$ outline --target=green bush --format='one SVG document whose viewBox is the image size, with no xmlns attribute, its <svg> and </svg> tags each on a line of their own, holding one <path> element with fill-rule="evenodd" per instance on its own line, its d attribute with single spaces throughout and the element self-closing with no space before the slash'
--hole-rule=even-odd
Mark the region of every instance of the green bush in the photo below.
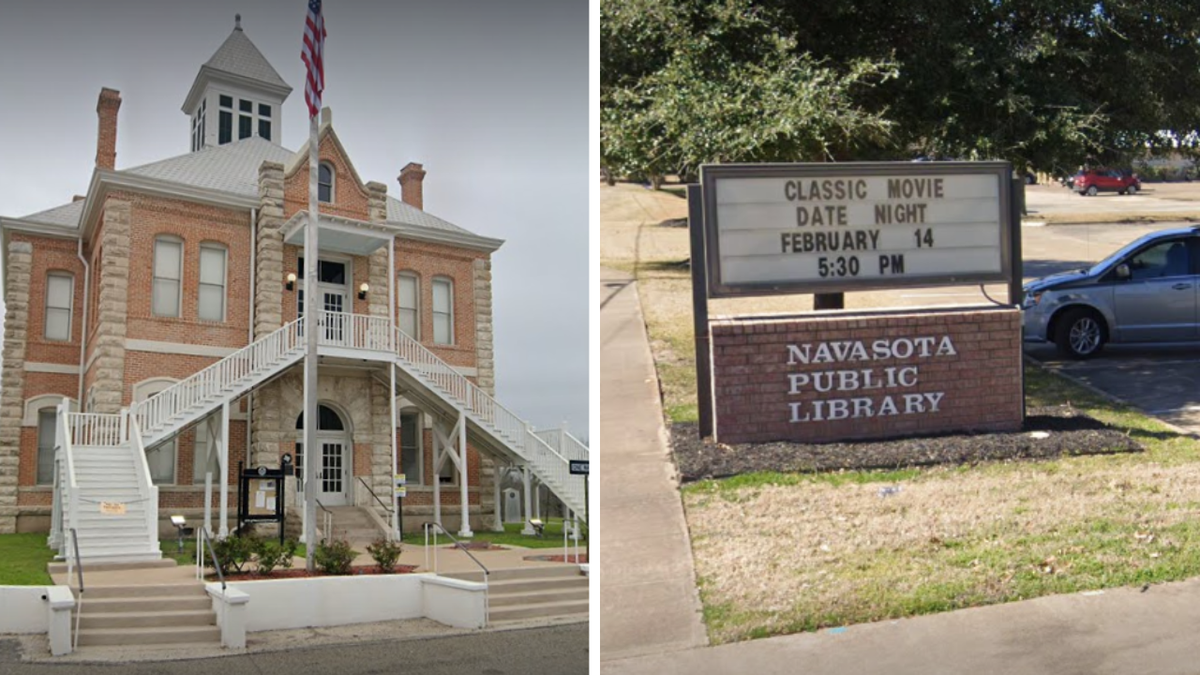
<svg viewBox="0 0 1200 675">
<path fill-rule="evenodd" d="M 350 574 L 352 562 L 355 556 L 355 552 L 351 548 L 349 541 L 335 539 L 327 543 L 319 543 L 314 553 L 314 560 L 317 567 L 326 574 L 339 575 L 345 575 Z"/>
<path fill-rule="evenodd" d="M 265 539 L 257 542 L 255 551 L 258 574 L 269 575 L 276 567 L 291 568 L 297 544 L 294 540 L 286 540 L 282 545 L 276 539 Z"/>
<path fill-rule="evenodd" d="M 216 555 L 221 566 L 222 574 L 241 573 L 245 565 L 252 560 L 256 549 L 256 542 L 253 538 L 246 536 L 233 535 L 212 542 L 212 548 Z M 212 557 L 206 553 L 204 562 L 206 566 L 212 566 Z"/>
<path fill-rule="evenodd" d="M 367 551 L 372 557 L 384 573 L 393 573 L 398 559 L 402 552 L 402 543 L 395 541 L 391 541 L 385 538 L 378 538 L 371 544 L 367 546 Z"/>
</svg>

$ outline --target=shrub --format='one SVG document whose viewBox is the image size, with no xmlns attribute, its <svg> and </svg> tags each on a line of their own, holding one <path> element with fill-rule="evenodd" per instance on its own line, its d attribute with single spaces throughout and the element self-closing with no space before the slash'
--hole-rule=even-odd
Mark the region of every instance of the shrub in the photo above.
<svg viewBox="0 0 1200 675">
<path fill-rule="evenodd" d="M 256 549 L 256 544 L 255 540 L 247 536 L 232 535 L 212 542 L 212 546 L 220 564 L 222 573 L 227 574 L 231 572 L 241 573 L 246 563 L 252 559 Z M 205 555 L 205 566 L 211 566 L 212 562 L 211 556 Z"/>
<path fill-rule="evenodd" d="M 395 541 L 391 541 L 385 538 L 379 538 L 367 547 L 367 551 L 372 557 L 384 573 L 393 573 L 395 570 L 396 563 L 402 551 L 402 543 Z"/>
<path fill-rule="evenodd" d="M 294 540 L 286 540 L 282 545 L 276 539 L 266 539 L 256 542 L 256 551 L 257 572 L 262 575 L 270 574 L 277 567 L 290 568 L 297 544 Z"/>
<path fill-rule="evenodd" d="M 314 561 L 317 567 L 326 574 L 339 575 L 345 575 L 350 573 L 352 564 L 355 554 L 348 541 L 335 539 L 325 543 L 319 543 L 314 552 Z"/>
</svg>

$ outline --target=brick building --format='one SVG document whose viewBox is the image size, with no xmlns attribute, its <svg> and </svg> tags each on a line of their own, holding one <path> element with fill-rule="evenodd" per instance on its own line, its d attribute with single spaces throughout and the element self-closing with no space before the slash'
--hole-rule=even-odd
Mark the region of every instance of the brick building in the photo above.
<svg viewBox="0 0 1200 675">
<path fill-rule="evenodd" d="M 120 94 L 107 88 L 99 92 L 96 166 L 86 195 L 36 214 L 1 218 L 6 316 L 0 400 L 0 532 L 50 530 L 52 545 L 62 547 L 67 527 L 77 527 L 85 554 L 126 558 L 157 554 L 157 531 L 172 513 L 207 519 L 221 536 L 234 527 L 237 466 L 278 468 L 286 454 L 302 467 L 303 247 L 309 197 L 308 145 L 292 151 L 280 146 L 282 105 L 292 91 L 238 26 L 199 71 L 182 107 L 191 121 L 191 152 L 142 166 L 118 169 L 116 154 Z M 494 391 L 490 255 L 503 243 L 440 219 L 423 209 L 423 166 L 410 162 L 398 175 L 400 199 L 389 196 L 387 184 L 362 180 L 325 109 L 319 131 L 320 446 L 318 485 L 306 491 L 289 478 L 283 500 L 297 530 L 304 492 L 326 507 L 359 507 L 385 532 L 399 528 L 392 511 L 393 473 L 406 473 L 409 489 L 400 509 L 405 531 L 433 518 L 464 535 L 479 527 L 498 528 L 496 468 L 516 465 L 574 506 L 583 500 L 558 476 L 567 474 L 563 457 L 587 451 L 564 432 L 535 432 L 489 397 Z"/>
</svg>

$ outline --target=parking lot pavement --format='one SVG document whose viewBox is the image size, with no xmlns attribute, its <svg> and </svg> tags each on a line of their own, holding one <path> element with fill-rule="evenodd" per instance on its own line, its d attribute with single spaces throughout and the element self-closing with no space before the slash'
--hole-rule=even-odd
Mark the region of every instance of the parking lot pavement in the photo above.
<svg viewBox="0 0 1200 675">
<path fill-rule="evenodd" d="M 1026 354 L 1041 362 L 1049 369 L 1077 379 L 1097 389 L 1194 434 L 1200 434 L 1200 357 L 1200 345 L 1160 346 L 1153 347 L 1108 345 L 1097 357 L 1082 362 L 1061 358 L 1051 345 L 1026 345 Z"/>
</svg>

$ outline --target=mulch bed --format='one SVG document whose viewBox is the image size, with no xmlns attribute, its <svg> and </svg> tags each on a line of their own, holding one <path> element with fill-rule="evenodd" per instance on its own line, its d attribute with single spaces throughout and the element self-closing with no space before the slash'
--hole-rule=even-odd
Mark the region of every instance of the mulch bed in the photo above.
<svg viewBox="0 0 1200 675">
<path fill-rule="evenodd" d="M 525 556 L 523 559 L 527 561 L 538 561 L 576 564 L 576 555 L 564 556 L 560 554 L 558 555 L 539 555 Z M 578 563 L 583 564 L 588 564 L 588 557 L 586 553 L 578 555 Z"/>
<path fill-rule="evenodd" d="M 1023 431 L 1006 433 L 961 433 L 877 441 L 813 444 L 787 442 L 729 445 L 699 440 L 695 423 L 676 423 L 671 426 L 670 442 L 682 481 L 686 483 L 759 471 L 814 472 L 847 469 L 889 469 L 940 464 L 958 464 L 1017 459 L 1049 459 L 1063 456 L 1139 452 L 1144 448 L 1123 431 L 1108 426 L 1068 405 L 1049 407 L 1029 407 Z M 1032 432 L 1047 432 L 1049 437 L 1036 438 Z"/>
<path fill-rule="evenodd" d="M 310 572 L 303 568 L 279 569 L 273 570 L 269 575 L 262 575 L 252 572 L 244 572 L 225 575 L 225 581 L 251 581 L 332 576 L 379 575 L 386 573 L 377 565 L 352 566 L 350 575 L 328 575 L 320 571 Z M 418 566 L 404 565 L 396 565 L 394 574 L 407 574 L 415 571 Z M 206 578 L 209 582 L 218 580 L 215 574 L 208 574 Z"/>
</svg>

